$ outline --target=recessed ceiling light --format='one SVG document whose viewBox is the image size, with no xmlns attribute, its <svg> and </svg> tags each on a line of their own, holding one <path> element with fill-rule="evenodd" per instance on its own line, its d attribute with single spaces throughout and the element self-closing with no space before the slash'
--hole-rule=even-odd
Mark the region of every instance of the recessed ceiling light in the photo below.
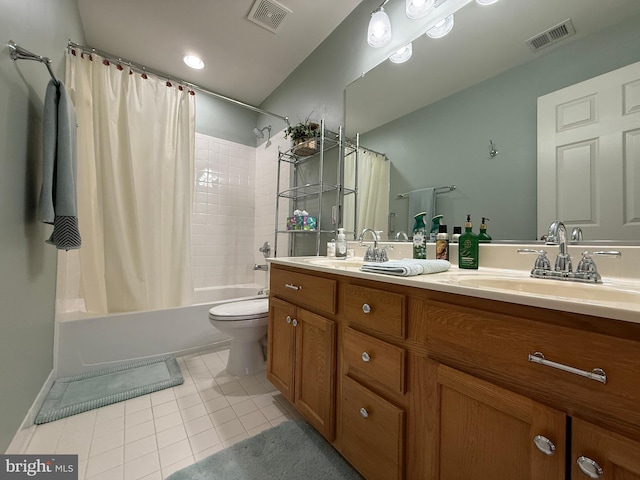
<svg viewBox="0 0 640 480">
<path fill-rule="evenodd" d="M 184 63 L 191 68 L 196 69 L 203 69 L 204 67 L 204 62 L 198 57 L 190 55 L 186 55 L 183 59 Z"/>
</svg>

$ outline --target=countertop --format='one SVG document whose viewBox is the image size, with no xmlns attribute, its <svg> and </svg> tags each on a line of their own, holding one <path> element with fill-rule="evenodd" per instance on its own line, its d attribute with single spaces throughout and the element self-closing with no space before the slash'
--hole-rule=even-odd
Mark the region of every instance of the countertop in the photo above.
<svg viewBox="0 0 640 480">
<path fill-rule="evenodd" d="M 269 263 L 299 268 L 312 271 L 327 273 L 449 293 L 581 314 L 636 323 L 640 323 L 640 282 L 635 282 L 625 278 L 617 279 L 603 279 L 603 284 L 587 284 L 556 280 L 531 278 L 528 271 L 486 267 L 480 266 L 479 270 L 468 270 L 460 269 L 454 264 L 449 271 L 433 274 L 404 277 L 360 271 L 357 261 L 348 260 L 342 265 L 338 259 L 315 257 L 288 257 L 269 259 Z M 505 280 L 509 288 L 500 288 L 499 284 Z"/>
</svg>

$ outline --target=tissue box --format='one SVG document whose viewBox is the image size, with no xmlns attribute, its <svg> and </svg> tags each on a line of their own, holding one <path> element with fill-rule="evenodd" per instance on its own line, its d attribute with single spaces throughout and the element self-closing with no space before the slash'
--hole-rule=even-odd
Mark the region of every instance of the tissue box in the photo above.
<svg viewBox="0 0 640 480">
<path fill-rule="evenodd" d="M 294 216 L 290 217 L 287 217 L 287 230 L 315 230 L 317 225 L 317 221 L 316 217 L 310 216 Z"/>
</svg>

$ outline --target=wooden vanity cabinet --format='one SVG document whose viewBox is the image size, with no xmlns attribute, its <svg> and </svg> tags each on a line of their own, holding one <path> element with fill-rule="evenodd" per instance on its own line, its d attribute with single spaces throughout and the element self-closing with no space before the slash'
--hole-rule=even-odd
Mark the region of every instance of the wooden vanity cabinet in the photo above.
<svg viewBox="0 0 640 480">
<path fill-rule="evenodd" d="M 267 378 L 327 440 L 332 441 L 334 436 L 335 415 L 336 337 L 336 325 L 335 321 L 271 295 L 269 311 L 267 361 Z M 329 311 L 335 309 L 334 287 L 322 290 L 325 296 L 320 293 L 313 294 L 311 287 L 303 293 Z M 326 286 L 332 284 L 304 275 L 296 275 L 294 283 L 283 283 L 301 286 L 300 280 Z M 283 289 L 276 287 L 274 294 L 282 293 Z"/>
</svg>

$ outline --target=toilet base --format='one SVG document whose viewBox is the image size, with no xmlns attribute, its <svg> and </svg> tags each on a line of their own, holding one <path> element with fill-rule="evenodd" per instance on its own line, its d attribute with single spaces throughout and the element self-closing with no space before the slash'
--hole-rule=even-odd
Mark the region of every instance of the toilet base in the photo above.
<svg viewBox="0 0 640 480">
<path fill-rule="evenodd" d="M 226 372 L 231 375 L 238 376 L 254 375 L 266 371 L 266 366 L 261 339 L 243 342 L 236 339 L 232 339 L 226 368 Z"/>
</svg>

